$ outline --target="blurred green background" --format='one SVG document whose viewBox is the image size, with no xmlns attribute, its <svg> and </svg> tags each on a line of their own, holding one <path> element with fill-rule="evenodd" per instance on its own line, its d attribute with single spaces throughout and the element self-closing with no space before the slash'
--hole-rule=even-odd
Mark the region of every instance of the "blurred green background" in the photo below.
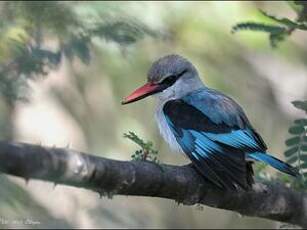
<svg viewBox="0 0 307 230">
<path fill-rule="evenodd" d="M 302 114 L 289 102 L 307 97 L 307 35 L 298 31 L 275 49 L 271 49 L 266 34 L 245 32 L 231 34 L 231 27 L 240 21 L 264 19 L 257 9 L 261 8 L 277 15 L 293 17 L 293 12 L 285 2 L 209 2 L 64 2 L 60 3 L 40 2 L 0 2 L 0 66 L 0 87 L 1 91 L 0 112 L 0 135 L 2 139 L 61 147 L 69 146 L 74 149 L 114 159 L 129 160 L 138 146 L 123 137 L 123 133 L 133 131 L 145 139 L 152 140 L 159 151 L 159 161 L 170 164 L 184 164 L 188 161 L 181 155 L 172 153 L 160 136 L 154 120 L 154 100 L 150 98 L 127 106 L 120 105 L 121 99 L 145 81 L 147 71 L 154 60 L 166 54 L 175 53 L 185 56 L 194 63 L 206 84 L 231 96 L 241 104 L 254 126 L 264 138 L 271 152 L 282 159 L 287 131 L 292 119 Z M 243 217 L 231 212 L 205 207 L 177 205 L 174 201 L 155 198 L 115 196 L 111 199 L 101 198 L 94 192 L 63 186 L 54 187 L 52 183 L 30 180 L 27 185 L 24 180 L 10 176 L 0 175 L 0 228 L 16 227 L 37 228 L 275 228 L 279 223 L 262 219 Z M 268 169 L 272 175 L 276 172 Z M 44 58 L 43 63 L 36 63 Z"/>
</svg>

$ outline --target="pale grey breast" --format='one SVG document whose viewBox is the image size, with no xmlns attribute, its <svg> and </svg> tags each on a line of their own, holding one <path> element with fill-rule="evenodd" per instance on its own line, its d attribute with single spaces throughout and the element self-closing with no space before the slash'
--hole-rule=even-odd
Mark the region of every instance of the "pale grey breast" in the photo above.
<svg viewBox="0 0 307 230">
<path fill-rule="evenodd" d="M 178 143 L 166 120 L 166 118 L 163 112 L 163 109 L 164 103 L 158 103 L 157 108 L 156 106 L 155 118 L 158 125 L 159 130 L 161 135 L 164 139 L 169 145 L 172 150 L 178 152 L 183 153 L 183 151 L 179 144 Z"/>
</svg>

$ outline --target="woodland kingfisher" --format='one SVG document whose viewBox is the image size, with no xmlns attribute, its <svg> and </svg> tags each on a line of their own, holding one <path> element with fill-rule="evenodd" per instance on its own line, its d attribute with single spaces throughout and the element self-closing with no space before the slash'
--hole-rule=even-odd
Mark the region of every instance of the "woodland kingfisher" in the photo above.
<svg viewBox="0 0 307 230">
<path fill-rule="evenodd" d="M 191 62 L 181 56 L 172 54 L 162 57 L 154 62 L 148 72 L 147 79 L 147 83 L 143 86 L 137 89 L 123 100 L 122 104 L 126 104 L 137 101 L 151 95 L 155 96 L 157 100 L 156 115 L 156 120 L 161 134 L 172 150 L 184 153 L 191 161 L 196 170 L 208 181 L 223 190 L 236 190 L 239 188 L 246 190 L 250 189 L 254 181 L 252 163 L 256 161 L 260 161 L 270 165 L 280 171 L 293 176 L 298 176 L 298 170 L 290 165 L 274 157 L 267 152 L 267 147 L 262 138 L 252 126 L 243 110 L 233 99 L 214 89 L 209 88 L 203 84 L 196 69 Z"/>
</svg>

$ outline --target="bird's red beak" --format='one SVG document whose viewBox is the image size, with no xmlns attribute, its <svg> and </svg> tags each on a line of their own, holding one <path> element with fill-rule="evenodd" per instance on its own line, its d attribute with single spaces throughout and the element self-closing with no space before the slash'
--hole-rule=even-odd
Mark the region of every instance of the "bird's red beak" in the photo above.
<svg viewBox="0 0 307 230">
<path fill-rule="evenodd" d="M 137 89 L 128 96 L 123 99 L 122 104 L 126 104 L 134 102 L 142 99 L 153 94 L 157 93 L 161 91 L 161 88 L 159 84 L 155 84 L 150 82 L 148 83 L 147 83 L 141 87 Z"/>
</svg>

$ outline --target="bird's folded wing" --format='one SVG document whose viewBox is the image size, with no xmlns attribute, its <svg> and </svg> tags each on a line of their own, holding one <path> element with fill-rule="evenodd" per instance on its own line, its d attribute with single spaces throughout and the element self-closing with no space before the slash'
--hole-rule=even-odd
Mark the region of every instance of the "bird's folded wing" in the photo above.
<svg viewBox="0 0 307 230">
<path fill-rule="evenodd" d="M 257 151 L 265 151 L 266 147 L 260 136 L 253 130 L 242 110 L 236 103 L 229 98 L 221 94 L 214 94 L 200 91 L 193 95 L 188 95 L 182 99 L 169 101 L 164 106 L 163 111 L 167 121 L 178 142 L 184 151 L 202 174 L 206 178 L 216 185 L 222 188 L 234 189 L 239 186 L 245 189 L 249 186 L 248 176 L 249 170 L 245 160 L 245 153 Z"/>
</svg>

